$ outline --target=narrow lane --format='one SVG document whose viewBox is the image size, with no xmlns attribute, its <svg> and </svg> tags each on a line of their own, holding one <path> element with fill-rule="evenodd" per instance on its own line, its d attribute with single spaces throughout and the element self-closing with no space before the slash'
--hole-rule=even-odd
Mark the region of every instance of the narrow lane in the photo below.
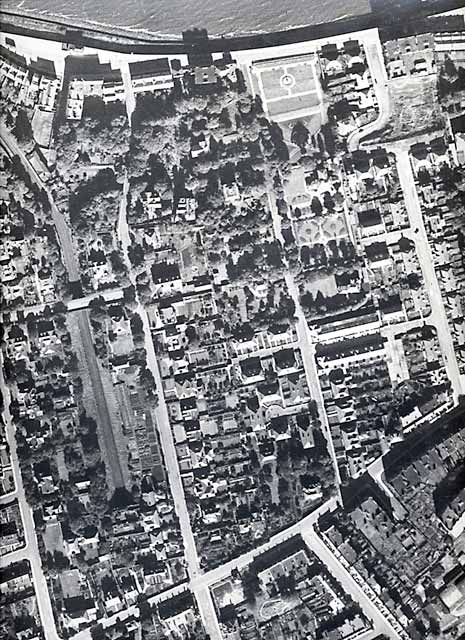
<svg viewBox="0 0 465 640">
<path fill-rule="evenodd" d="M 139 303 L 137 310 L 142 320 L 145 338 L 145 346 L 147 354 L 147 365 L 153 374 L 158 392 L 158 404 L 155 410 L 156 417 L 164 458 L 169 483 L 179 521 L 184 544 L 184 550 L 190 578 L 193 579 L 200 574 L 200 564 L 195 544 L 194 536 L 186 503 L 175 446 L 166 403 L 164 397 L 162 381 L 152 339 L 148 316 L 144 307 Z"/>
</svg>

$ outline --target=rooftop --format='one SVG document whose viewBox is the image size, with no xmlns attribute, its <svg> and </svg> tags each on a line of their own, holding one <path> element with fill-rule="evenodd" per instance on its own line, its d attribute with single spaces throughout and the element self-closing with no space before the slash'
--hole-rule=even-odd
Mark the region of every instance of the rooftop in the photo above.
<svg viewBox="0 0 465 640">
<path fill-rule="evenodd" d="M 168 58 L 159 58 L 155 59 L 141 61 L 130 63 L 129 66 L 131 77 L 154 76 L 164 76 L 171 75 L 171 69 Z"/>
</svg>

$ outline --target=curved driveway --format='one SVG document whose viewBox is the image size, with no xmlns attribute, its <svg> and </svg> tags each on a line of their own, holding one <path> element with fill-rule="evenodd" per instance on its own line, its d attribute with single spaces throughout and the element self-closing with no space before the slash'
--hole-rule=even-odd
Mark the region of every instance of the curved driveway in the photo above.
<svg viewBox="0 0 465 640">
<path fill-rule="evenodd" d="M 373 81 L 378 103 L 379 113 L 377 118 L 374 122 L 370 123 L 351 133 L 347 140 L 347 145 L 350 153 L 358 149 L 363 139 L 378 131 L 383 129 L 388 124 L 390 113 L 390 100 L 388 86 L 388 79 L 383 57 L 382 47 L 378 38 L 377 42 L 366 43 L 365 50 L 367 61 Z"/>
</svg>

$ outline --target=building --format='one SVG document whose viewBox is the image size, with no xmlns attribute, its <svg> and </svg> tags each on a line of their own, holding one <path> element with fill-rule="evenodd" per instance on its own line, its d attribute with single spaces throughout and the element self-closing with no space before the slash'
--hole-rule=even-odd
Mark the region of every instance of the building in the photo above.
<svg viewBox="0 0 465 640">
<path fill-rule="evenodd" d="M 147 92 L 170 91 L 174 86 L 174 82 L 171 67 L 168 58 L 159 58 L 157 59 L 147 60 L 131 63 L 129 65 L 132 87 L 135 94 Z"/>
<path fill-rule="evenodd" d="M 386 42 L 384 46 L 384 51 L 387 71 L 389 78 L 404 76 L 429 75 L 435 72 L 435 54 L 434 56 L 435 42 L 432 34 L 420 34 L 414 36 Z"/>
<path fill-rule="evenodd" d="M 217 86 L 218 80 L 216 68 L 214 65 L 203 67 L 196 67 L 194 71 L 194 81 L 195 91 L 202 93 L 207 93 L 211 92 L 215 90 Z"/>
<path fill-rule="evenodd" d="M 5 47 L 0 45 L 0 86 L 11 85 L 17 89 L 17 102 L 31 108 L 37 107 L 44 111 L 53 111 L 57 95 L 61 85 L 61 80 L 57 75 L 54 62 L 40 57 L 28 63 L 25 57 Z"/>
<path fill-rule="evenodd" d="M 92 95 L 99 97 L 106 103 L 124 99 L 124 87 L 120 70 L 111 68 L 109 63 L 101 64 L 97 55 L 71 56 L 66 57 L 63 88 L 65 103 L 65 115 L 67 119 L 81 120 L 85 97 Z"/>
</svg>

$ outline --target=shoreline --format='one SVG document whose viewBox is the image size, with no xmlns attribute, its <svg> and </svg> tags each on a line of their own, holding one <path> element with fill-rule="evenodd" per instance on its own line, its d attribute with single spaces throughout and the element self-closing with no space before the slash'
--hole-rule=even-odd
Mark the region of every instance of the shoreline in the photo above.
<svg viewBox="0 0 465 640">
<path fill-rule="evenodd" d="M 292 28 L 282 31 L 225 37 L 212 37 L 195 45 L 185 42 L 179 37 L 175 39 L 162 39 L 147 35 L 136 34 L 127 28 L 113 27 L 101 28 L 86 26 L 74 26 L 67 23 L 42 17 L 31 17 L 22 13 L 9 11 L 0 9 L 0 22 L 3 33 L 21 35 L 70 44 L 79 47 L 87 47 L 123 53 L 179 55 L 192 53 L 200 48 L 211 53 L 218 53 L 271 47 L 348 34 L 357 31 L 375 28 L 387 34 L 393 33 L 399 36 L 414 33 L 423 26 L 428 18 L 438 14 L 463 8 L 463 2 L 459 0 L 417 0 L 415 6 L 411 6 L 406 10 L 377 11 L 338 19 L 331 22 Z"/>
</svg>

